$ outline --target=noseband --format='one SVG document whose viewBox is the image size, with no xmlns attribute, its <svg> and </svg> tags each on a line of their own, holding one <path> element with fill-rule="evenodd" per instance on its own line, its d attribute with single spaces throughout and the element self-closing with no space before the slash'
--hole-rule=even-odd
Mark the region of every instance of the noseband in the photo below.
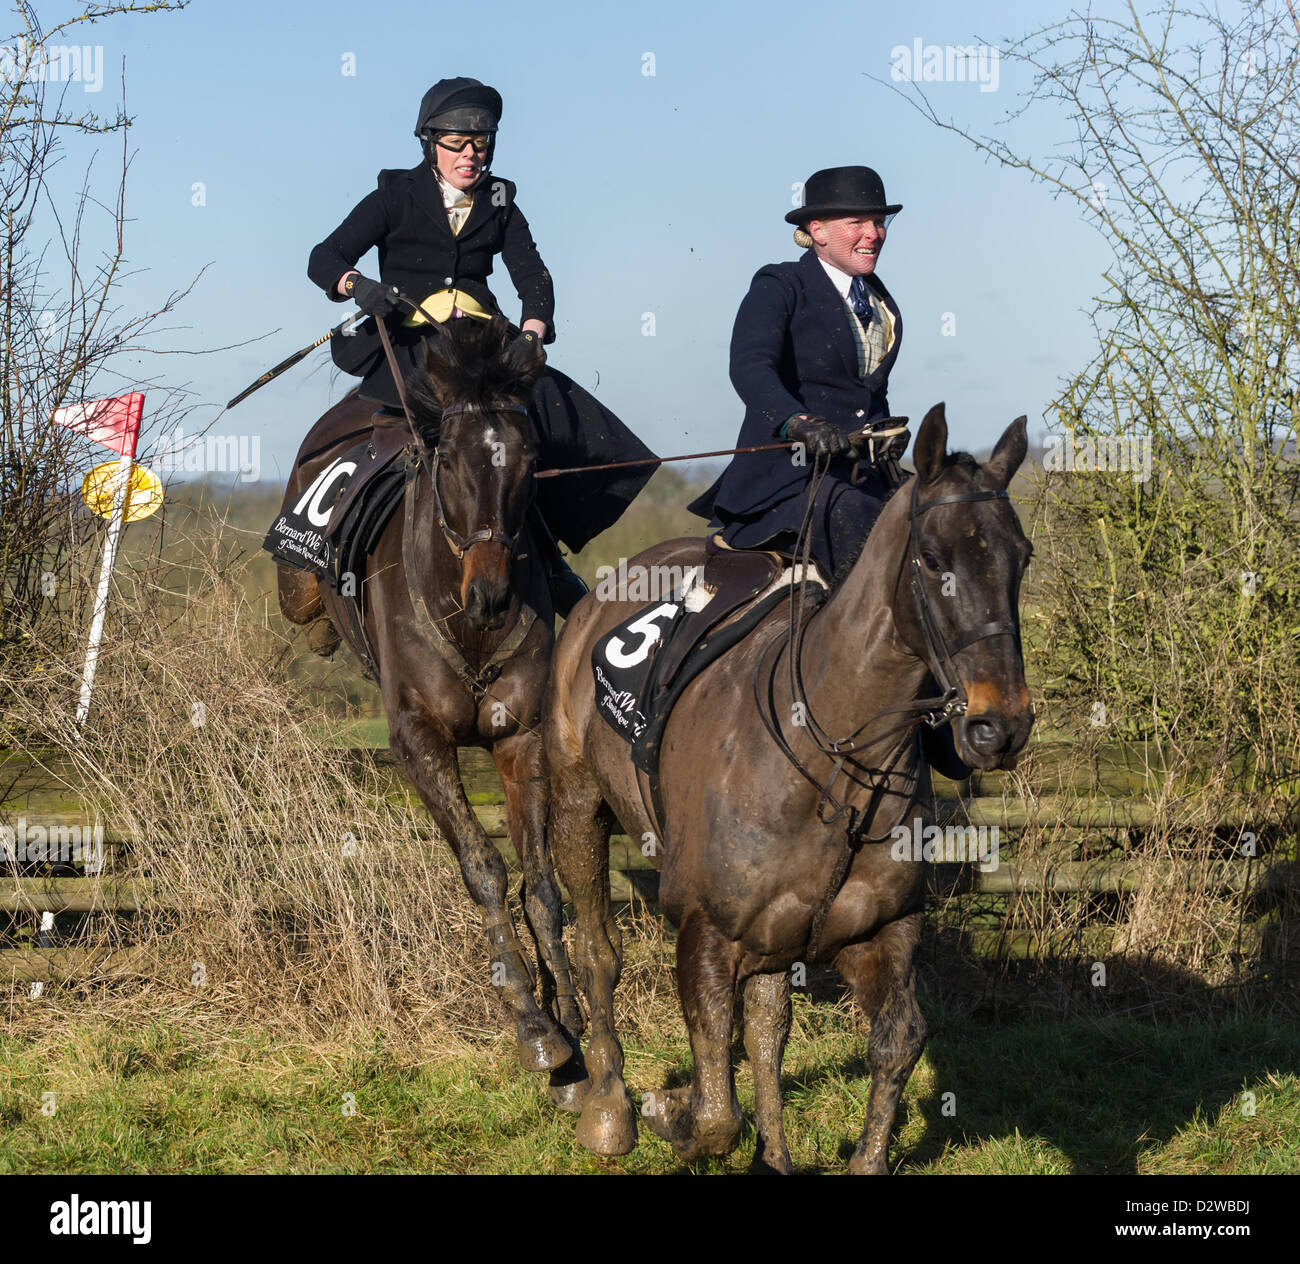
<svg viewBox="0 0 1300 1264">
<path fill-rule="evenodd" d="M 461 535 L 450 526 L 447 520 L 438 482 L 438 473 L 441 457 L 441 447 L 435 447 L 427 467 L 433 492 L 436 517 L 444 538 L 458 560 L 463 560 L 465 553 L 476 544 L 497 542 L 513 554 L 522 530 L 512 535 L 487 527 L 481 527 L 466 535 Z M 469 411 L 482 406 L 466 403 L 450 405 L 443 410 L 443 417 Z M 493 407 L 492 412 L 518 412 L 528 416 L 529 410 L 526 405 L 511 405 Z"/>
<path fill-rule="evenodd" d="M 927 665 L 943 692 L 939 697 L 921 699 L 879 710 L 847 737 L 833 739 L 813 717 L 801 673 L 802 644 L 808 623 L 795 613 L 795 601 L 792 595 L 790 621 L 757 656 L 753 678 L 754 696 L 764 726 L 793 767 L 820 792 L 815 814 L 826 826 L 846 817 L 846 841 L 811 920 L 807 953 L 814 960 L 821 950 L 826 921 L 858 848 L 864 843 L 885 841 L 894 831 L 871 838 L 865 833 L 886 793 L 907 798 L 898 821 L 903 823 L 912 811 L 922 782 L 919 772 L 912 774 L 912 792 L 890 790 L 890 782 L 910 748 L 920 760 L 919 727 L 923 722 L 937 729 L 966 711 L 967 703 L 952 657 L 973 644 L 996 635 L 1016 635 L 1015 625 L 996 621 L 971 630 L 950 645 L 944 638 L 923 581 L 916 523 L 921 514 L 941 505 L 1010 498 L 1004 490 L 964 492 L 919 503 L 919 477 L 914 476 L 908 525 L 911 588 L 916 601 L 926 645 Z M 816 747 L 833 761 L 829 777 L 822 781 L 804 765 L 781 729 L 773 708 L 777 663 L 773 662 L 765 701 L 761 687 L 762 668 L 773 646 L 788 643 L 790 697 L 804 705 L 804 730 Z M 897 712 L 914 713 L 877 736 L 876 742 L 901 730 L 911 731 L 883 769 L 869 769 L 853 756 L 863 731 L 881 717 Z M 867 775 L 870 798 L 860 809 L 837 797 L 833 790 L 847 763 Z M 811 541 L 807 533 L 823 467 L 816 466 L 809 490 L 809 508 L 800 532 L 806 575 Z"/>
<path fill-rule="evenodd" d="M 910 560 L 910 581 L 925 640 L 927 664 L 943 694 L 878 710 L 847 736 L 834 739 L 814 718 L 802 677 L 802 647 L 808 625 L 792 596 L 790 619 L 757 656 L 753 680 L 755 700 L 766 730 L 798 772 L 821 792 L 816 814 L 827 825 L 847 814 L 849 838 L 872 842 L 862 836 L 862 826 L 869 821 L 895 767 L 913 740 L 908 738 L 874 787 L 869 807 L 860 810 L 834 796 L 833 789 L 846 763 L 871 774 L 853 755 L 860 749 L 859 738 L 868 727 L 887 714 L 908 713 L 907 717 L 873 739 L 873 744 L 899 731 L 916 729 L 923 723 L 937 729 L 967 711 L 967 701 L 954 662 L 954 656 L 975 643 L 999 635 L 1017 635 L 1015 624 L 993 621 L 968 631 L 950 645 L 944 637 L 923 581 L 916 521 L 927 511 L 940 505 L 1010 499 L 1005 490 L 963 492 L 919 503 L 920 478 L 914 476 L 909 514 L 907 556 Z M 773 661 L 765 704 L 761 684 L 762 670 L 772 648 L 787 643 L 790 697 L 803 704 L 803 730 L 815 746 L 834 762 L 829 779 L 820 780 L 802 763 L 770 710 L 778 663 Z M 805 572 L 810 552 L 808 529 L 812 504 L 823 469 L 817 467 L 808 493 L 810 508 L 800 532 Z"/>
</svg>

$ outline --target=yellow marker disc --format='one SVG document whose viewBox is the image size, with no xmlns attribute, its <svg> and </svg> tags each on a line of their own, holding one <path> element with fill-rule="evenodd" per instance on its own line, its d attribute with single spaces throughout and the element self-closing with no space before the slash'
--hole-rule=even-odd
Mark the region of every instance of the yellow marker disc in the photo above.
<svg viewBox="0 0 1300 1264">
<path fill-rule="evenodd" d="M 152 515 L 162 506 L 164 497 L 162 482 L 152 471 L 136 463 L 132 463 L 124 518 L 126 522 L 139 521 Z M 120 463 L 117 459 L 95 466 L 84 478 L 82 488 L 82 498 L 91 510 L 103 517 L 112 519 L 114 510 L 114 495 Z"/>
</svg>

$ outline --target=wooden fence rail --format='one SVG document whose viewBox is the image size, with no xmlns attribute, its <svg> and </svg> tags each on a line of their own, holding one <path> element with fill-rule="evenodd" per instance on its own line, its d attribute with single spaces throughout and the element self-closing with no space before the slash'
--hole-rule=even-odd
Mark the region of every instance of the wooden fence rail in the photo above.
<svg viewBox="0 0 1300 1264">
<path fill-rule="evenodd" d="M 978 774 L 960 785 L 936 778 L 936 824 L 982 854 L 996 837 L 997 865 L 935 862 L 930 874 L 930 892 L 937 897 L 1120 896 L 1137 892 L 1145 883 L 1188 884 L 1207 892 L 1278 891 L 1295 881 L 1296 863 L 1286 854 L 1252 857 L 1232 851 L 1194 862 L 1137 860 L 1125 854 L 1128 843 L 1154 824 L 1176 821 L 1185 806 L 1199 829 L 1212 824 L 1229 843 L 1250 818 L 1251 805 L 1245 798 L 1220 798 L 1217 822 L 1199 816 L 1187 765 L 1140 746 L 1114 746 L 1082 758 L 1074 748 L 1046 743 L 1031 747 L 1020 773 Z M 0 823 L 19 835 L 41 825 L 48 843 L 91 835 L 102 845 L 102 860 L 78 876 L 5 876 L 4 855 L 0 851 L 0 915 L 10 918 L 130 917 L 146 913 L 183 914 L 186 910 L 164 880 L 127 875 L 133 830 L 126 819 L 90 820 L 66 769 L 0 754 Z M 42 934 L 33 948 L 0 948 L 0 981 L 54 980 L 73 974 L 77 959 L 96 974 L 129 972 L 143 960 L 134 949 L 84 949 L 54 946 L 55 937 Z M 499 778 L 486 752 L 464 751 L 461 760 L 466 789 L 479 820 L 512 865 L 518 864 L 508 841 Z M 611 874 L 616 900 L 655 900 L 659 876 L 634 840 L 617 834 L 611 839 Z M 396 761 L 387 750 L 339 751 L 372 774 L 378 768 L 383 793 L 398 805 L 415 799 Z M 972 949 L 1023 955 L 1043 947 L 1029 932 L 978 930 L 967 934 Z M 1026 829 L 1050 840 L 1030 857 L 1017 855 L 1016 837 Z M 240 822 L 212 820 L 212 839 L 234 836 L 250 841 Z M 293 913 L 292 901 L 279 889 L 260 906 L 268 913 Z M 263 837 L 252 841 L 274 847 L 315 846 L 320 841 Z M 1090 951 L 1109 944 L 1112 927 L 1087 929 Z M 179 841 L 151 832 L 155 852 Z M 431 825 L 425 839 L 432 844 L 438 839 Z M 1266 822 L 1251 821 L 1252 830 L 1263 831 Z"/>
</svg>

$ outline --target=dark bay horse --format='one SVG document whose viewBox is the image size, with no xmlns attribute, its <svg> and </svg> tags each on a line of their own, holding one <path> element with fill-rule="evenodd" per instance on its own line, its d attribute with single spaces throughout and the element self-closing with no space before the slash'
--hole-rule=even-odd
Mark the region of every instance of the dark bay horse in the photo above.
<svg viewBox="0 0 1300 1264">
<path fill-rule="evenodd" d="M 870 1021 L 868 1108 L 850 1171 L 883 1174 L 898 1102 L 925 1042 L 926 1027 L 915 996 L 915 959 L 927 873 L 919 852 L 892 856 L 891 827 L 928 815 L 929 775 L 917 742 L 918 700 L 936 679 L 946 692 L 929 704 L 955 717 L 957 753 L 975 768 L 1012 767 L 1033 723 L 1019 642 L 1018 587 L 1031 550 L 1004 490 L 1026 455 L 1025 417 L 1010 425 L 983 467 L 964 453 L 948 454 L 945 412 L 940 404 L 925 417 L 913 449 L 917 475 L 887 502 L 856 562 L 798 633 L 785 602 L 740 644 L 697 677 L 681 695 L 662 738 L 658 822 L 623 741 L 596 713 L 591 658 L 596 641 L 632 613 L 635 604 L 586 597 L 569 618 L 557 645 L 544 719 L 551 773 L 551 846 L 577 911 L 576 963 L 588 1010 L 590 1086 L 577 1130 L 580 1143 L 597 1154 L 623 1154 L 636 1145 L 636 1111 L 626 1091 L 612 1002 L 621 967 L 621 938 L 611 911 L 607 844 L 610 808 L 630 835 L 657 837 L 661 909 L 677 926 L 677 983 L 695 1065 L 690 1085 L 652 1094 L 641 1113 L 683 1160 L 733 1150 L 741 1128 L 730 1050 L 737 991 L 743 988 L 744 1041 L 755 1079 L 758 1170 L 791 1171 L 781 1120 L 780 1068 L 790 1024 L 790 972 L 799 962 L 832 961 Z M 704 541 L 675 539 L 638 556 L 640 566 L 691 567 L 704 562 Z"/>
<path fill-rule="evenodd" d="M 562 909 L 546 841 L 547 779 L 539 729 L 540 703 L 552 653 L 554 616 L 546 580 L 526 529 L 536 455 L 527 403 L 545 360 L 537 343 L 510 337 L 504 319 L 461 319 L 436 327 L 428 342 L 425 378 L 407 384 L 420 445 L 412 438 L 413 479 L 367 562 L 365 630 L 373 651 L 389 727 L 391 748 L 456 856 L 469 893 L 483 911 L 493 982 L 512 1014 L 521 1064 L 528 1070 L 552 1070 L 552 1101 L 575 1107 L 582 1076 L 568 1071 L 582 1025 L 562 940 Z M 504 786 L 508 833 L 524 870 L 523 915 L 535 941 L 542 982 L 541 1004 L 508 907 L 506 867 L 469 806 L 459 773 L 456 750 L 463 745 L 490 748 Z M 328 617 L 346 635 L 347 622 L 334 589 L 303 572 L 279 567 L 279 601 L 286 617 L 300 625 Z M 318 422 L 312 436 L 347 435 L 368 427 L 373 405 L 349 398 Z M 290 491 L 307 487 L 338 450 L 331 446 L 293 472 Z M 339 635 L 312 638 L 331 650 Z"/>
</svg>

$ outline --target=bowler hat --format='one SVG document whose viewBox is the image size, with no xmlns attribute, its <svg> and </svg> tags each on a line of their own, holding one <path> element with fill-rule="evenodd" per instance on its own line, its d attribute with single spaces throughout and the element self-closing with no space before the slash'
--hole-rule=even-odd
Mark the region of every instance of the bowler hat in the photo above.
<svg viewBox="0 0 1300 1264">
<path fill-rule="evenodd" d="M 803 226 L 812 220 L 859 214 L 874 214 L 894 215 L 902 209 L 901 204 L 887 204 L 882 178 L 872 169 L 864 166 L 847 166 L 816 171 L 804 184 L 804 205 L 785 214 L 786 222 Z"/>
</svg>

